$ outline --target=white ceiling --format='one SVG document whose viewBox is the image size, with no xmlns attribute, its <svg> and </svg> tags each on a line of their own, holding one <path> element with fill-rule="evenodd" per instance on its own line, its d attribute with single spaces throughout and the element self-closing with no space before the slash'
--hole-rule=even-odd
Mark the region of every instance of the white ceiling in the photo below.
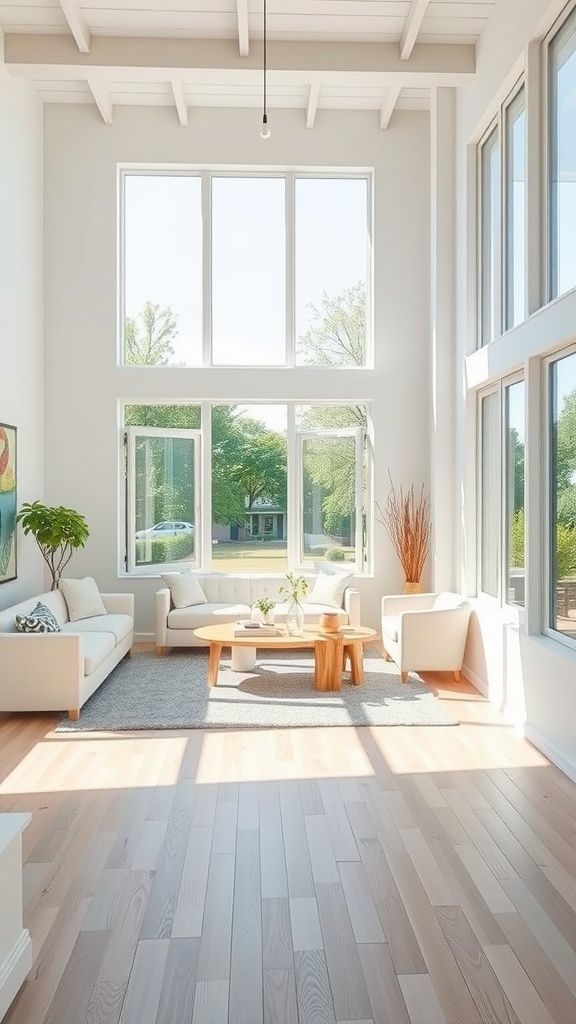
<svg viewBox="0 0 576 1024">
<path fill-rule="evenodd" d="M 5 62 L 10 73 L 31 79 L 44 102 L 95 103 L 104 121 L 112 123 L 117 105 L 150 105 L 171 107 L 183 125 L 188 124 L 189 108 L 204 106 L 260 107 L 262 103 L 263 0 L 0 0 L 0 26 L 5 34 Z M 464 84 L 475 71 L 475 44 L 491 13 L 495 0 L 267 0 L 268 78 L 268 106 L 303 109 L 308 127 L 313 127 L 321 109 L 356 109 L 377 111 L 380 127 L 386 128 L 395 109 L 428 109 L 431 86 Z"/>
</svg>

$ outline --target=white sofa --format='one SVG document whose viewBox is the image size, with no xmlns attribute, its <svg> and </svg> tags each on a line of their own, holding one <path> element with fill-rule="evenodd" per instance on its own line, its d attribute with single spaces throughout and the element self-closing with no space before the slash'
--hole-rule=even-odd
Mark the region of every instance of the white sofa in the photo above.
<svg viewBox="0 0 576 1024">
<path fill-rule="evenodd" d="M 72 720 L 78 719 L 81 707 L 132 647 L 134 633 L 134 594 L 101 594 L 107 614 L 70 622 L 64 596 L 58 591 L 52 591 L 29 599 L 0 611 L 0 711 L 67 711 Z M 21 633 L 16 629 L 15 616 L 29 614 L 39 600 L 54 613 L 63 633 Z"/>
<path fill-rule="evenodd" d="M 156 647 L 160 655 L 169 647 L 205 646 L 205 642 L 194 636 L 194 629 L 207 625 L 227 623 L 250 618 L 252 605 L 260 597 L 270 597 L 275 601 L 274 620 L 280 622 L 286 619 L 287 604 L 278 591 L 285 580 L 279 575 L 255 573 L 231 574 L 221 573 L 205 574 L 195 573 L 207 599 L 207 603 L 181 608 L 174 608 L 169 588 L 162 588 L 156 593 L 155 619 Z M 342 625 L 360 626 L 361 622 L 360 593 L 349 585 L 344 591 L 342 606 L 338 611 Z M 303 603 L 304 619 L 307 624 L 318 623 L 320 615 L 325 611 L 335 612 L 334 606 Z M 317 574 L 302 573 L 312 586 Z"/>
<path fill-rule="evenodd" d="M 456 681 L 460 678 L 471 610 L 470 604 L 460 595 L 449 592 L 386 596 L 382 598 L 382 640 L 385 651 L 400 669 L 402 681 L 406 681 L 409 670 L 453 671 Z"/>
</svg>

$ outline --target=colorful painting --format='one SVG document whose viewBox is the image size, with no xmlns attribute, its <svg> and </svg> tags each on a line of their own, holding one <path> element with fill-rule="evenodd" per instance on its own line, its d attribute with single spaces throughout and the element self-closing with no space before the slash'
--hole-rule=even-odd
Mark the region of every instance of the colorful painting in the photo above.
<svg viewBox="0 0 576 1024">
<path fill-rule="evenodd" d="M 17 502 L 16 479 L 16 427 L 0 423 L 0 583 L 16 579 L 17 574 L 16 563 L 16 524 Z"/>
</svg>

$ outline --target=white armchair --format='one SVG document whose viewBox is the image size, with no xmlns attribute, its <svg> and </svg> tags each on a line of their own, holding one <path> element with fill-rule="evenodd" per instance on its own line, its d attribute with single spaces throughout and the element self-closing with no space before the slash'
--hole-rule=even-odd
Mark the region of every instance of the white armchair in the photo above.
<svg viewBox="0 0 576 1024">
<path fill-rule="evenodd" d="M 382 598 L 382 639 L 386 655 L 398 665 L 403 683 L 407 679 L 408 671 L 429 670 L 453 670 L 455 679 L 459 680 L 463 660 L 471 608 L 468 602 L 458 594 L 447 592 L 422 594 L 386 596 Z"/>
</svg>

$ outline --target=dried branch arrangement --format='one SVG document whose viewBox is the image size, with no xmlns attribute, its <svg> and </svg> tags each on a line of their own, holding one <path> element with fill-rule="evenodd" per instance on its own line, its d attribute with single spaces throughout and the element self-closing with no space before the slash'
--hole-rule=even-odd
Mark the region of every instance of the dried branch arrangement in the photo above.
<svg viewBox="0 0 576 1024">
<path fill-rule="evenodd" d="M 419 583 L 430 546 L 431 530 L 430 499 L 425 495 L 423 485 L 417 497 L 413 485 L 407 490 L 395 487 L 390 477 L 391 487 L 384 510 L 376 503 L 379 520 L 386 528 L 405 574 L 406 582 Z"/>
</svg>

